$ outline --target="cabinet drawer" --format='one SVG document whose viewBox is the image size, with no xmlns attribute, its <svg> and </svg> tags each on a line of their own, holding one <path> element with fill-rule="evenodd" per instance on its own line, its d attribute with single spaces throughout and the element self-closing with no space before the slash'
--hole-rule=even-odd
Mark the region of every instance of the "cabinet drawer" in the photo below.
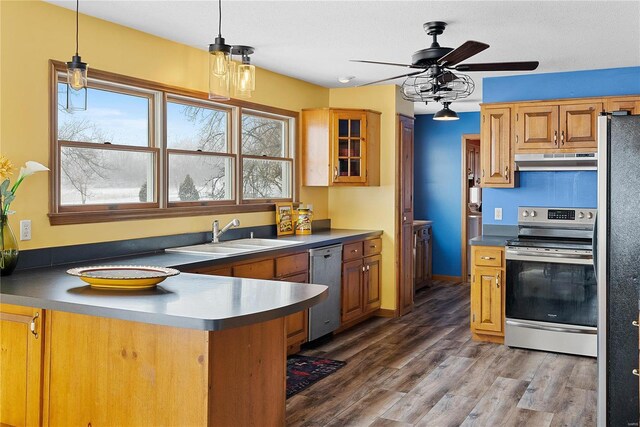
<svg viewBox="0 0 640 427">
<path fill-rule="evenodd" d="M 211 275 L 232 277 L 232 268 L 229 266 L 221 267 L 217 266 L 215 267 L 205 267 L 193 269 L 188 271 L 190 273 Z"/>
<path fill-rule="evenodd" d="M 275 263 L 276 261 L 276 277 L 280 277 L 308 271 L 309 267 L 309 256 L 307 252 L 276 258 Z"/>
<path fill-rule="evenodd" d="M 343 252 L 343 260 L 349 260 L 362 258 L 363 254 L 363 241 L 357 242 L 344 245 Z"/>
<path fill-rule="evenodd" d="M 364 256 L 376 255 L 377 254 L 381 253 L 382 245 L 382 240 L 381 238 L 377 238 L 375 239 L 367 240 L 363 242 L 364 246 Z"/>
<path fill-rule="evenodd" d="M 274 278 L 274 266 L 273 259 L 260 261 L 236 266 L 233 267 L 233 277 L 248 278 L 270 280 Z"/>
<path fill-rule="evenodd" d="M 303 273 L 299 273 L 294 275 L 283 277 L 282 276 L 279 280 L 288 282 L 303 283 L 308 283 L 308 274 L 309 273 L 305 272 Z"/>
<path fill-rule="evenodd" d="M 491 247 L 475 247 L 474 254 L 474 258 L 473 263 L 477 266 L 502 267 L 502 255 L 503 251 L 499 248 Z"/>
</svg>

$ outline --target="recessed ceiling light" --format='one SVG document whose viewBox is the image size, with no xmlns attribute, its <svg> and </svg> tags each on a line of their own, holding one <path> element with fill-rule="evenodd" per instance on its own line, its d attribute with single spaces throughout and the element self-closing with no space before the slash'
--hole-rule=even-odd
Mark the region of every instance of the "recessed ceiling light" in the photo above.
<svg viewBox="0 0 640 427">
<path fill-rule="evenodd" d="M 355 76 L 340 76 L 342 77 L 338 77 L 338 82 L 345 84 L 348 83 L 354 79 L 355 79 Z"/>
</svg>

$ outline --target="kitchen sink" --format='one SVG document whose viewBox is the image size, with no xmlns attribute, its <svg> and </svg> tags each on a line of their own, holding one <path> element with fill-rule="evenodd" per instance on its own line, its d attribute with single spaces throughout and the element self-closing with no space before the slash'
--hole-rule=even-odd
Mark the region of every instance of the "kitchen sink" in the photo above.
<svg viewBox="0 0 640 427">
<path fill-rule="evenodd" d="M 249 253 L 258 252 L 301 244 L 303 242 L 271 239 L 262 239 L 249 238 L 217 243 L 210 243 L 165 249 L 165 252 L 172 252 L 198 254 L 212 255 L 217 258 L 244 254 Z"/>
</svg>

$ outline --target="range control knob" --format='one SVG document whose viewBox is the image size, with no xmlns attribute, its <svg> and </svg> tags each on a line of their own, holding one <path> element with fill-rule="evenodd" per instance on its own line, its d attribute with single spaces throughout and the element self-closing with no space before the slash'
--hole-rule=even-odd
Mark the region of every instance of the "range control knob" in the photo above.
<svg viewBox="0 0 640 427">
<path fill-rule="evenodd" d="M 593 213 L 592 212 L 588 212 L 587 214 L 587 218 L 590 219 L 594 218 L 593 217 Z"/>
<path fill-rule="evenodd" d="M 584 219 L 585 216 L 583 212 L 579 212 L 578 217 L 580 219 Z"/>
<path fill-rule="evenodd" d="M 537 214 L 535 210 L 532 210 L 530 214 L 532 216 L 530 217 L 535 217 Z"/>
<path fill-rule="evenodd" d="M 526 210 L 522 212 L 522 216 L 524 217 L 528 217 L 529 215 L 528 210 L 527 212 Z"/>
</svg>

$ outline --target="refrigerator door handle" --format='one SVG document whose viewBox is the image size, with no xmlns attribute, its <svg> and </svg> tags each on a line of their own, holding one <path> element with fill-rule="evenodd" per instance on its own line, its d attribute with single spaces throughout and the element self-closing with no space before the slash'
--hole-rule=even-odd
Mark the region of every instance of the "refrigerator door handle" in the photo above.
<svg viewBox="0 0 640 427">
<path fill-rule="evenodd" d="M 592 248 L 593 262 L 595 278 L 597 284 L 598 274 L 598 242 L 597 238 L 598 234 L 598 223 L 599 221 L 597 211 L 595 217 L 593 233 L 592 240 Z"/>
</svg>

